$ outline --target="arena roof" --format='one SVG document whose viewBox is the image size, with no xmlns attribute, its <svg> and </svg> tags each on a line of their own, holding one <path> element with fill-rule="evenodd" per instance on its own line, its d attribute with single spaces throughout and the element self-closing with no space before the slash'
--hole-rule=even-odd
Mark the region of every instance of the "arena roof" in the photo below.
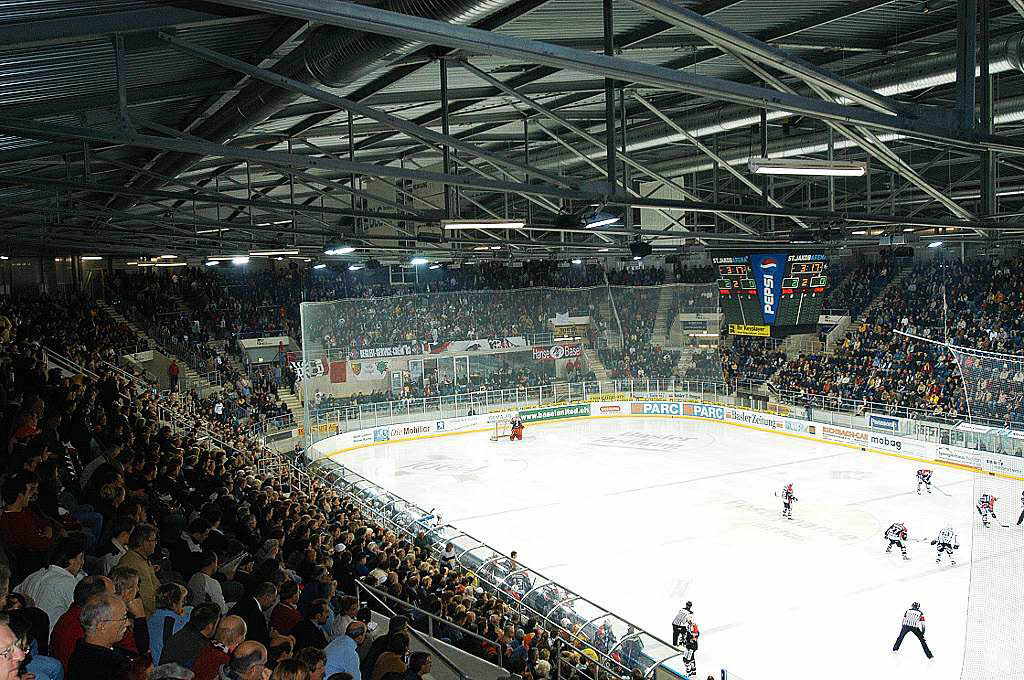
<svg viewBox="0 0 1024 680">
<path fill-rule="evenodd" d="M 956 0 L 685 0 L 391 0 L 375 5 L 309 0 L 243 0 L 173 3 L 101 0 L 44 0 L 0 5 L 0 191 L 5 247 L 12 254 L 93 253 L 132 256 L 171 251 L 184 257 L 289 247 L 315 258 L 340 243 L 358 248 L 346 258 L 480 257 L 479 245 L 501 245 L 486 257 L 624 256 L 638 237 L 664 255 L 688 247 L 810 242 L 829 247 L 932 236 L 973 241 L 1015 240 L 1024 232 L 1021 122 L 1024 118 L 1024 6 Z M 752 175 L 747 162 L 756 158 L 856 161 L 867 165 L 862 177 Z M 491 229 L 444 229 L 446 219 L 499 224 Z M 583 226 L 599 210 L 620 220 L 592 230 Z"/>
</svg>

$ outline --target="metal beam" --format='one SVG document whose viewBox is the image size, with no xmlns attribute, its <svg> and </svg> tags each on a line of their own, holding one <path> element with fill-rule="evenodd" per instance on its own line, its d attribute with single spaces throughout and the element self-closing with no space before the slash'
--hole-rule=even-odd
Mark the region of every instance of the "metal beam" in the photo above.
<svg viewBox="0 0 1024 680">
<path fill-rule="evenodd" d="M 977 0 L 957 0 L 957 17 L 958 27 L 956 49 L 956 80 L 955 85 L 957 122 L 960 129 L 966 132 L 975 129 L 975 100 L 977 7 Z"/>
<path fill-rule="evenodd" d="M 973 149 L 981 147 L 997 148 L 1024 155 L 1024 144 L 1000 137 L 958 136 L 959 132 L 946 125 L 934 124 L 903 115 L 890 115 L 784 93 L 769 89 L 588 52 L 560 47 L 548 43 L 484 31 L 347 2 L 325 5 L 317 0 L 221 0 L 226 4 L 381 34 L 416 40 L 479 53 L 503 56 L 532 63 L 537 63 L 670 90 L 714 98 L 760 108 L 769 108 L 804 114 L 813 117 L 905 133 L 911 136 Z"/>
<path fill-rule="evenodd" d="M 504 92 L 518 99 L 527 106 L 557 122 L 599 148 L 603 147 L 602 142 L 597 138 L 578 126 L 566 120 L 547 107 L 521 94 L 501 81 L 486 73 L 468 62 L 462 62 L 462 65 L 478 77 Z M 624 152 L 621 156 L 623 162 L 646 174 L 662 184 L 678 191 L 684 196 L 692 201 L 701 199 L 667 177 L 652 170 L 644 164 L 637 161 Z M 724 214 L 719 216 L 747 233 L 756 233 L 752 228 L 734 217 Z M 612 192 L 616 190 L 609 177 L 609 183 Z"/>
<path fill-rule="evenodd" d="M 444 145 L 458 149 L 497 165 L 531 173 L 553 184 L 568 186 L 576 186 L 572 183 L 536 168 L 525 167 L 520 163 L 489 152 L 456 137 L 440 133 L 357 102 L 333 94 L 321 89 L 264 69 L 259 68 L 238 60 L 166 34 L 160 34 L 161 39 L 184 52 L 207 61 L 245 74 L 252 78 L 295 92 L 382 123 L 394 129 L 435 144 L 439 150 Z"/>
<path fill-rule="evenodd" d="M 803 59 L 790 54 L 667 0 L 627 0 L 662 20 L 687 29 L 722 47 L 726 46 L 732 51 L 741 53 L 748 57 L 799 78 L 808 84 L 812 83 L 880 112 L 895 114 L 905 110 L 906 106 L 861 85 L 840 77 Z"/>
</svg>

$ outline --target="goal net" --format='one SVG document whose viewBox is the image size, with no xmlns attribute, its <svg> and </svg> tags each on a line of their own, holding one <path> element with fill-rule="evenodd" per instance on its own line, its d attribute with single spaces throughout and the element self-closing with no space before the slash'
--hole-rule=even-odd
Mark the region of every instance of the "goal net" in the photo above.
<svg viewBox="0 0 1024 680">
<path fill-rule="evenodd" d="M 508 420 L 494 422 L 494 428 L 490 436 L 490 441 L 508 440 L 512 433 L 511 422 Z"/>
<path fill-rule="evenodd" d="M 965 418 L 940 441 L 937 459 L 950 452 L 952 461 L 975 467 L 969 499 L 954 491 L 954 501 L 971 505 L 950 511 L 941 521 L 952 525 L 963 543 L 969 543 L 969 553 L 958 558 L 961 563 L 969 559 L 970 576 L 966 604 L 966 620 L 961 678 L 967 680 L 1024 678 L 1024 668 L 1019 650 L 1024 646 L 1024 628 L 1018 617 L 1024 602 L 1024 528 L 1016 525 L 1024 500 L 1024 357 L 978 350 L 901 333 L 916 340 L 929 342 L 936 358 L 953 356 L 956 372 L 947 381 L 946 390 L 952 395 L 950 408 Z M 995 498 L 995 516 L 986 528 L 975 505 L 986 494 Z M 969 517 L 970 526 L 957 526 Z M 940 624 L 933 616 L 933 627 Z"/>
</svg>

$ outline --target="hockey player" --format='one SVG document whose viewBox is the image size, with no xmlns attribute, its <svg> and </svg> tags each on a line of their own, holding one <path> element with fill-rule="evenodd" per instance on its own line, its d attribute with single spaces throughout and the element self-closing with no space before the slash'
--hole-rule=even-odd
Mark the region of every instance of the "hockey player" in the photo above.
<svg viewBox="0 0 1024 680">
<path fill-rule="evenodd" d="M 920 495 L 922 484 L 926 487 L 928 493 L 931 494 L 931 484 L 932 470 L 928 469 L 919 469 L 917 472 L 917 494 Z"/>
<path fill-rule="evenodd" d="M 994 508 L 994 504 L 999 499 L 989 494 L 983 494 L 979 499 L 976 506 L 985 527 L 990 527 L 989 516 L 993 518 L 997 518 Z"/>
<path fill-rule="evenodd" d="M 699 629 L 691 613 L 687 618 L 684 628 L 682 658 L 684 659 L 686 672 L 689 677 L 696 677 L 696 667 L 695 654 L 698 648 Z"/>
<path fill-rule="evenodd" d="M 929 659 L 934 658 L 924 638 L 925 624 L 925 618 L 918 602 L 913 602 L 910 609 L 905 612 L 902 623 L 901 631 L 893 647 L 894 652 L 898 651 L 906 634 L 911 632 L 919 639 L 926 657 Z"/>
<path fill-rule="evenodd" d="M 1024 491 L 1022 491 L 1021 499 L 1022 509 L 1017 524 L 1019 527 L 1024 521 Z"/>
<path fill-rule="evenodd" d="M 883 537 L 889 541 L 885 552 L 890 553 L 894 544 L 900 548 L 904 560 L 909 560 L 907 553 L 905 542 L 907 540 L 908 532 L 904 523 L 893 523 L 886 531 Z"/>
<path fill-rule="evenodd" d="M 793 492 L 793 483 L 788 483 L 784 488 L 781 495 L 783 500 L 783 506 L 782 517 L 792 520 L 792 503 L 798 501 Z"/>
<path fill-rule="evenodd" d="M 511 421 L 511 428 L 510 441 L 517 440 L 522 441 L 523 437 L 524 424 L 518 416 L 515 416 Z"/>
<path fill-rule="evenodd" d="M 956 562 L 952 551 L 959 548 L 957 537 L 951 526 L 941 529 L 936 539 L 931 541 L 931 545 L 937 546 L 937 552 L 936 563 L 939 564 L 944 553 L 949 555 L 951 566 L 955 566 Z"/>
</svg>

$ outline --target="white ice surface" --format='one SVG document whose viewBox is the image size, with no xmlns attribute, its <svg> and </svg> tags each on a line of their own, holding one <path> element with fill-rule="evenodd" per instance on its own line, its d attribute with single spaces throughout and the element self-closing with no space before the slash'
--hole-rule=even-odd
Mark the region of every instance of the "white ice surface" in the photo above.
<svg viewBox="0 0 1024 680">
<path fill-rule="evenodd" d="M 528 426 L 524 442 L 489 442 L 485 432 L 376 446 L 337 456 L 335 460 L 424 508 L 436 507 L 444 520 L 506 552 L 518 550 L 520 562 L 664 639 L 671 640 L 671 619 L 685 600 L 692 600 L 701 632 L 697 677 L 717 676 L 722 666 L 744 680 L 879 678 L 950 680 L 960 677 L 965 638 L 972 532 L 975 522 L 972 474 L 934 465 L 936 490 L 929 496 L 915 493 L 917 462 L 728 425 L 680 419 L 621 418 Z M 932 539 L 941 527 L 951 524 L 959 535 L 958 566 L 936 565 L 933 546 L 910 540 L 910 562 L 884 552 L 883 530 L 894 520 L 907 523 L 911 539 Z M 908 635 L 899 653 L 891 652 L 903 612 L 914 601 L 921 601 L 928 622 L 927 639 L 936 659 L 927 662 L 916 639 Z M 1014 524 L 1019 507 L 1020 484 L 987 477 L 985 483 L 1000 497 L 1001 521 Z M 790 481 L 798 498 L 792 522 L 781 518 L 781 501 L 773 494 Z M 1010 537 L 1020 547 L 1020 529 L 996 527 L 983 534 L 993 552 Z M 1006 594 L 1004 612 L 1020 611 L 1024 600 L 1019 587 Z M 1019 549 L 999 568 L 1021 568 Z"/>
</svg>

